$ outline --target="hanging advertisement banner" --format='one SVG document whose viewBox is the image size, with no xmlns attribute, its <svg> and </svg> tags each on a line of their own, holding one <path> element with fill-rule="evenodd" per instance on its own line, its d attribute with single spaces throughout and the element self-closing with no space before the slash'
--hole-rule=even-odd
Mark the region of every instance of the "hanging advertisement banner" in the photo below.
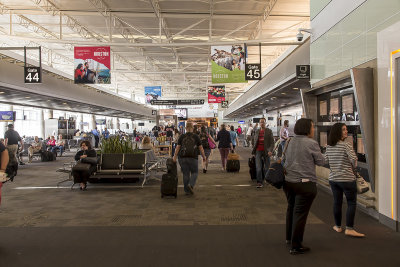
<svg viewBox="0 0 400 267">
<path fill-rule="evenodd" d="M 245 76 L 245 53 L 242 45 L 232 45 L 230 46 L 212 46 L 211 49 L 212 78 L 212 83 L 246 83 Z"/>
<path fill-rule="evenodd" d="M 94 84 L 111 84 L 110 63 L 110 47 L 74 47 L 74 79 L 75 83 Z"/>
<path fill-rule="evenodd" d="M 208 86 L 208 103 L 220 103 L 223 101 L 225 101 L 225 85 L 219 85 L 217 86 Z"/>
<path fill-rule="evenodd" d="M 150 104 L 152 100 L 159 100 L 161 97 L 161 86 L 146 86 L 145 89 L 145 94 L 146 104 Z"/>
</svg>

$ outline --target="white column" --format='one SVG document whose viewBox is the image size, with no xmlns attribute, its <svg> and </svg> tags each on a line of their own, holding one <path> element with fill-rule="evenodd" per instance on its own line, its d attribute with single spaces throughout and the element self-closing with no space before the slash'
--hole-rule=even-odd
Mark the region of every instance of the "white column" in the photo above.
<svg viewBox="0 0 400 267">
<path fill-rule="evenodd" d="M 41 138 L 45 139 L 45 127 L 44 110 L 42 109 L 40 109 L 39 114 L 39 122 L 41 127 L 40 130 L 40 134 L 39 138 Z"/>
<path fill-rule="evenodd" d="M 88 130 L 91 130 L 95 128 L 96 126 L 96 119 L 94 114 L 92 114 L 91 117 L 90 129 Z"/>
</svg>

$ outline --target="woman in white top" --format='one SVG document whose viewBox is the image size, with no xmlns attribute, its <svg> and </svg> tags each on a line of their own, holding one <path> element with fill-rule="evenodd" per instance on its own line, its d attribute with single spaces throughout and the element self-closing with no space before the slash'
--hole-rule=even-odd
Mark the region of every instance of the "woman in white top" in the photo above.
<svg viewBox="0 0 400 267">
<path fill-rule="evenodd" d="M 342 232 L 341 222 L 342 220 L 342 211 L 343 193 L 346 197 L 347 202 L 346 223 L 346 227 L 345 234 L 349 236 L 359 237 L 363 237 L 366 235 L 356 232 L 353 228 L 357 202 L 357 193 L 356 178 L 354 174 L 354 170 L 357 164 L 357 157 L 351 144 L 345 141 L 348 135 L 348 133 L 346 125 L 342 123 L 337 123 L 332 126 L 328 139 L 328 144 L 325 157 L 326 161 L 330 166 L 329 184 L 330 184 L 332 190 L 334 201 L 333 209 L 335 224 L 332 228 L 337 232 Z"/>
</svg>

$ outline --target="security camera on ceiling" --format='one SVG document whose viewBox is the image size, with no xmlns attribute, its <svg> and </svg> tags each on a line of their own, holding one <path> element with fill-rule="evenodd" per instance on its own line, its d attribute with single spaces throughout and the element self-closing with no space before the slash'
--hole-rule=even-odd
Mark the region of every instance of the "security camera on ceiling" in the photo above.
<svg viewBox="0 0 400 267">
<path fill-rule="evenodd" d="M 312 30 L 310 29 L 299 28 L 296 37 L 299 42 L 303 41 L 303 38 L 304 36 L 302 32 L 306 32 L 310 34 L 312 34 Z"/>
</svg>

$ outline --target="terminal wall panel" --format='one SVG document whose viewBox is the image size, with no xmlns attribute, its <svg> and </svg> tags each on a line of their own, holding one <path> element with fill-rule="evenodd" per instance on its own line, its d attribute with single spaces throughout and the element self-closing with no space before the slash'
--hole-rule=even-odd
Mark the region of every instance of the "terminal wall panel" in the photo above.
<svg viewBox="0 0 400 267">
<path fill-rule="evenodd" d="M 312 42 L 310 47 L 311 77 L 311 82 L 313 86 L 318 86 L 322 85 L 325 79 L 374 59 L 377 57 L 377 33 L 400 20 L 400 1 L 396 0 L 371 0 L 365 1 L 359 0 L 355 1 L 337 0 L 329 3 L 311 22 L 311 27 L 313 31 Z"/>
</svg>

